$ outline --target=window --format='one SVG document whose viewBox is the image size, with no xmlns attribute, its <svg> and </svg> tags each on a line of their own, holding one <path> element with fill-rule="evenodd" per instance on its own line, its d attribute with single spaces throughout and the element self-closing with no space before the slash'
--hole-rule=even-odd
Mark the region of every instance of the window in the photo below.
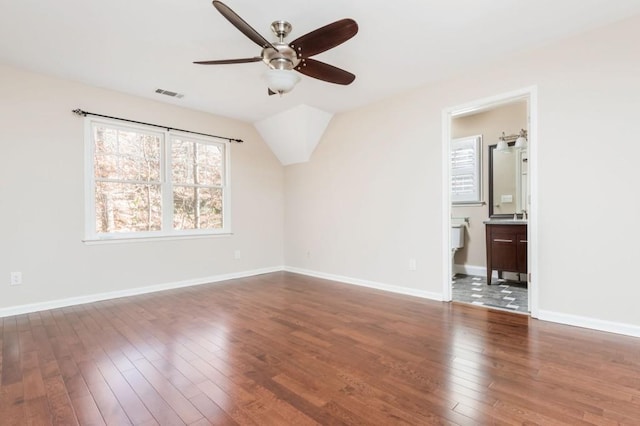
<svg viewBox="0 0 640 426">
<path fill-rule="evenodd" d="M 153 130 L 145 126 L 132 126 L 109 120 L 88 118 L 86 144 L 87 159 L 86 198 L 86 237 L 90 240 L 229 233 L 228 144 L 211 138 L 183 133 Z"/>
<path fill-rule="evenodd" d="M 481 136 L 474 136 L 453 140 L 451 143 L 451 199 L 453 204 L 466 204 L 481 203 L 481 192 Z"/>
</svg>

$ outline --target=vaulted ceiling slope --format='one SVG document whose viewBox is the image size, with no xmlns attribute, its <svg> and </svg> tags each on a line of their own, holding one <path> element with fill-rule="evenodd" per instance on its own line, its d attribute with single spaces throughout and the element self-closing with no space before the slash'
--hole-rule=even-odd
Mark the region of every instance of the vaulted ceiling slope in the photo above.
<svg viewBox="0 0 640 426">
<path fill-rule="evenodd" d="M 249 40 L 220 15 L 208 0 L 113 0 L 107 1 L 65 0 L 57 2 L 0 0 L 0 62 L 123 92 L 177 104 L 254 123 L 302 104 L 330 113 L 345 111 L 454 74 L 472 72 L 475 65 L 497 60 L 511 52 L 526 49 L 640 13 L 640 0 L 491 0 L 399 0 L 392 2 L 377 0 L 314 0 L 307 2 L 292 0 L 225 0 L 226 4 L 269 40 L 273 39 L 269 28 L 272 21 L 287 20 L 294 25 L 289 41 L 330 22 L 349 17 L 358 21 L 360 30 L 354 38 L 316 58 L 352 72 L 358 77 L 350 86 L 334 85 L 302 76 L 302 80 L 292 92 L 283 96 L 269 96 L 262 75 L 267 68 L 263 63 L 211 66 L 192 65 L 195 60 L 242 58 L 260 55 L 260 48 Z M 155 94 L 158 88 L 185 94 L 181 99 Z"/>
</svg>

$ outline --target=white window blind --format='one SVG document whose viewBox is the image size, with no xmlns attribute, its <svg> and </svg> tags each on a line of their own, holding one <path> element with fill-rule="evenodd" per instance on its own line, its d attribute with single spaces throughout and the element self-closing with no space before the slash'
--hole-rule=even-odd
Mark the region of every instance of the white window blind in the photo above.
<svg viewBox="0 0 640 426">
<path fill-rule="evenodd" d="M 464 138 L 456 139 L 451 142 L 451 199 L 453 203 L 461 204 L 464 203 L 481 203 L 481 136 L 473 136 Z"/>
</svg>

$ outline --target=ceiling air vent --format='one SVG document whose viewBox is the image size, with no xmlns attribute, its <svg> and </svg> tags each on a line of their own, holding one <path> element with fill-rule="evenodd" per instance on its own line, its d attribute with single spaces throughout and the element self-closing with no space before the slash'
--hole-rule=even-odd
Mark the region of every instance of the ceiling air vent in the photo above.
<svg viewBox="0 0 640 426">
<path fill-rule="evenodd" d="M 184 97 L 184 94 L 182 94 L 175 92 L 162 89 L 156 89 L 155 91 L 156 93 L 168 96 L 173 97 L 180 99 Z"/>
</svg>

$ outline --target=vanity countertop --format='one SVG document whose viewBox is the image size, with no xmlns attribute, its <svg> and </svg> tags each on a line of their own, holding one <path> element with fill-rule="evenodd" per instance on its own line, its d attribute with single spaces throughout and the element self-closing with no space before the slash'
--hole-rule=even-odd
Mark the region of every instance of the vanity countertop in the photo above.
<svg viewBox="0 0 640 426">
<path fill-rule="evenodd" d="M 494 225 L 525 225 L 527 224 L 527 220 L 519 219 L 512 219 L 506 218 L 504 219 L 490 219 L 486 221 L 482 222 L 485 224 Z"/>
</svg>

